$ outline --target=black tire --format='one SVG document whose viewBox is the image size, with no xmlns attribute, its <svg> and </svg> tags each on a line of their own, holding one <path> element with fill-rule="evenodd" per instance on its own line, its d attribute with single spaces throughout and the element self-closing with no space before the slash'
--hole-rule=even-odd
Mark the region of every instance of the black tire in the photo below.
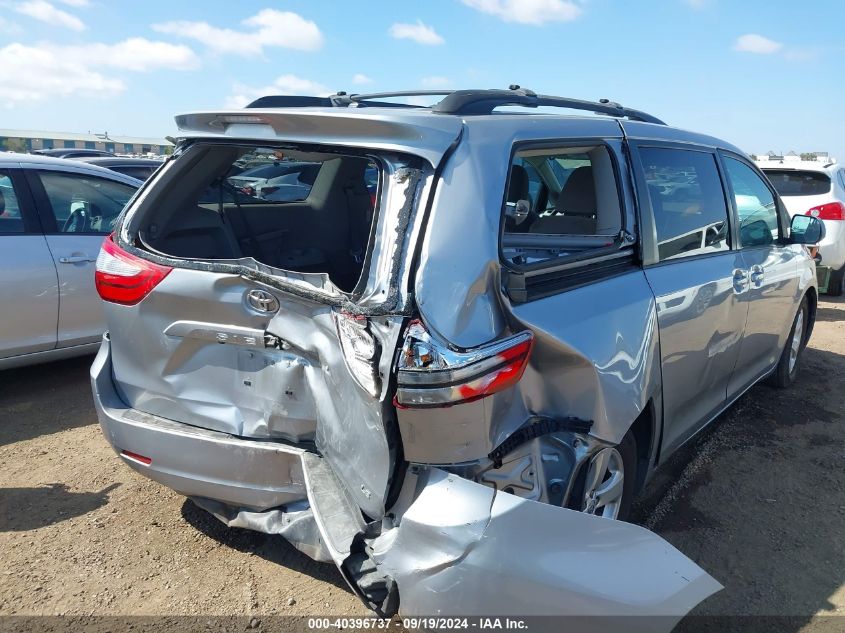
<svg viewBox="0 0 845 633">
<path fill-rule="evenodd" d="M 840 269 L 831 271 L 828 285 L 827 294 L 831 296 L 841 296 L 845 290 L 845 265 Z"/>
<path fill-rule="evenodd" d="M 776 368 L 769 380 L 769 384 L 777 388 L 787 388 L 794 383 L 800 369 L 800 359 L 806 343 L 809 324 L 809 310 L 807 298 L 804 297 L 797 312 Z M 802 325 L 801 338 L 794 364 L 790 368 L 790 362 L 796 328 L 800 317 L 802 317 Z"/>
</svg>

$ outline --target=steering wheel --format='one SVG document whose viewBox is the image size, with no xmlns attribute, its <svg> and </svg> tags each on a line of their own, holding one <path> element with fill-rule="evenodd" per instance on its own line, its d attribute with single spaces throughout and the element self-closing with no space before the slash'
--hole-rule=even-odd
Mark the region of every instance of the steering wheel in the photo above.
<svg viewBox="0 0 845 633">
<path fill-rule="evenodd" d="M 89 228 L 89 217 L 85 206 L 81 206 L 72 210 L 63 225 L 62 232 L 66 233 L 73 232 L 86 232 Z"/>
</svg>

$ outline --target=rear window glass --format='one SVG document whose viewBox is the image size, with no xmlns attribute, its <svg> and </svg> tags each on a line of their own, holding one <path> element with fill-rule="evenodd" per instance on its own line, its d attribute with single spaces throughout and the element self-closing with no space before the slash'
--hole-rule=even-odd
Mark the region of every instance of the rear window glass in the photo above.
<svg viewBox="0 0 845 633">
<path fill-rule="evenodd" d="M 553 149 L 524 149 L 515 154 L 511 167 L 503 217 L 502 251 L 506 260 L 517 265 L 530 264 L 569 255 L 577 255 L 589 250 L 611 246 L 621 230 L 622 222 L 617 183 L 612 159 L 606 146 L 590 146 Z"/>
<path fill-rule="evenodd" d="M 802 196 L 821 195 L 831 192 L 831 179 L 826 174 L 814 171 L 794 170 L 776 170 L 766 169 L 764 172 L 780 196 Z"/>
<path fill-rule="evenodd" d="M 300 273 L 325 273 L 340 290 L 348 292 L 353 290 L 362 272 L 375 211 L 383 166 L 380 160 L 365 154 L 354 155 L 323 151 L 316 152 L 297 149 L 226 145 L 200 145 L 176 161 L 180 174 L 148 217 L 144 237 L 149 246 L 171 256 L 195 259 L 252 259 L 266 266 Z"/>
</svg>

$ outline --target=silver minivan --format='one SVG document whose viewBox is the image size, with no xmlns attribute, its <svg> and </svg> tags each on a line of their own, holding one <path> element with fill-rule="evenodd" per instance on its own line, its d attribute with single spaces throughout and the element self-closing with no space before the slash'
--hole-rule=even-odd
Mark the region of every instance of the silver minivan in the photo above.
<svg viewBox="0 0 845 633">
<path fill-rule="evenodd" d="M 817 296 L 815 268 L 806 246 L 823 238 L 823 225 L 808 215 L 790 219 L 769 182 L 739 149 L 717 139 L 669 127 L 651 115 L 610 103 L 545 96 L 516 88 L 442 93 L 433 107 L 401 106 L 402 93 L 322 98 L 265 97 L 244 110 L 178 115 L 179 143 L 173 156 L 132 201 L 97 260 L 96 283 L 106 308 L 109 329 L 91 372 L 100 423 L 107 440 L 129 467 L 181 493 L 229 525 L 280 534 L 316 560 L 334 561 L 353 591 L 379 615 L 485 615 L 659 616 L 665 629 L 721 585 L 659 536 L 625 521 L 632 499 L 658 466 L 753 385 L 764 378 L 783 388 L 792 382 L 815 319 Z M 244 169 L 279 161 L 313 164 L 316 176 L 294 199 L 273 200 L 230 180 Z"/>
</svg>

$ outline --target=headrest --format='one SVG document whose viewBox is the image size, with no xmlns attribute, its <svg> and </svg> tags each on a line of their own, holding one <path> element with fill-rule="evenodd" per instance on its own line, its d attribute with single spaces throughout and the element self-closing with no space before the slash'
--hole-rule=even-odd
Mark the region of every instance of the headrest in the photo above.
<svg viewBox="0 0 845 633">
<path fill-rule="evenodd" d="M 519 200 L 525 200 L 529 199 L 529 180 L 527 171 L 522 165 L 512 164 L 507 196 L 507 202 L 516 202 Z"/>
<path fill-rule="evenodd" d="M 583 216 L 592 217 L 596 215 L 597 206 L 592 166 L 582 166 L 575 169 L 570 175 L 558 196 L 555 207 L 556 213 L 571 216 Z"/>
</svg>

